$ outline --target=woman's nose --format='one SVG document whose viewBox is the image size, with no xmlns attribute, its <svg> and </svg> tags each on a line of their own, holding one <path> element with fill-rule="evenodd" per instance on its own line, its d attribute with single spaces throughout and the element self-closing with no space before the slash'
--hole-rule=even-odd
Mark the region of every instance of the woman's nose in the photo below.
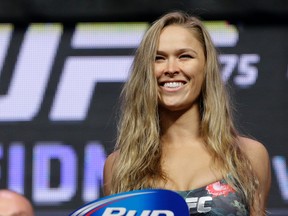
<svg viewBox="0 0 288 216">
<path fill-rule="evenodd" d="M 167 61 L 165 72 L 165 75 L 170 76 L 170 77 L 175 75 L 179 73 L 179 68 L 176 60 L 171 59 Z"/>
</svg>

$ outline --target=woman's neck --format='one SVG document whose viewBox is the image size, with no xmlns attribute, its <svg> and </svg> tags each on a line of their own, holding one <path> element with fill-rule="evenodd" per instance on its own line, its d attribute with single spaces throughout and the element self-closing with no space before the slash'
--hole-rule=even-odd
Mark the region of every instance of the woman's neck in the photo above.
<svg viewBox="0 0 288 216">
<path fill-rule="evenodd" d="M 183 143 L 187 143 L 186 141 L 190 142 L 193 140 L 200 140 L 200 114 L 199 107 L 195 106 L 194 108 L 187 110 L 175 111 L 163 110 L 159 110 L 160 119 L 161 133 L 161 142 L 175 144 Z"/>
</svg>

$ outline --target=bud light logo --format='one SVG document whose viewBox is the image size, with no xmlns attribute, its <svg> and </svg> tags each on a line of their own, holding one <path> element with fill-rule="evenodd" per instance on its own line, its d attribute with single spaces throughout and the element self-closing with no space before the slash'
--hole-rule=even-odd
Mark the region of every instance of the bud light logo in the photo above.
<svg viewBox="0 0 288 216">
<path fill-rule="evenodd" d="M 154 189 L 150 190 L 140 190 L 116 194 L 99 199 L 84 206 L 69 215 L 71 216 L 189 216 L 189 212 L 188 207 L 184 199 L 178 194 L 174 192 L 167 190 Z"/>
</svg>

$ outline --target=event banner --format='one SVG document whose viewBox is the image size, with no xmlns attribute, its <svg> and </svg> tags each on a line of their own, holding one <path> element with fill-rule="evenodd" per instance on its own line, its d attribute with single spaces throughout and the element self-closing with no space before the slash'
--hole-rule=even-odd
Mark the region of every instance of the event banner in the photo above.
<svg viewBox="0 0 288 216">
<path fill-rule="evenodd" d="M 149 26 L 149 23 L 114 23 L 76 23 L 72 24 L 56 23 L 33 23 L 22 25 L 7 23 L 0 24 L 0 188 L 8 188 L 23 194 L 31 200 L 38 216 L 52 215 L 59 216 L 67 215 L 86 204 L 103 197 L 102 186 L 102 172 L 106 157 L 113 151 L 116 137 L 116 126 L 119 113 L 119 96 L 122 87 L 128 76 L 134 53 L 143 35 Z M 257 139 L 265 145 L 270 154 L 272 175 L 272 184 L 268 207 L 272 215 L 288 215 L 288 135 L 287 131 L 288 125 L 288 26 L 283 24 L 275 25 L 250 25 L 243 23 L 232 24 L 225 21 L 213 21 L 205 23 L 219 52 L 222 78 L 229 88 L 234 107 L 237 126 L 242 134 Z"/>
</svg>

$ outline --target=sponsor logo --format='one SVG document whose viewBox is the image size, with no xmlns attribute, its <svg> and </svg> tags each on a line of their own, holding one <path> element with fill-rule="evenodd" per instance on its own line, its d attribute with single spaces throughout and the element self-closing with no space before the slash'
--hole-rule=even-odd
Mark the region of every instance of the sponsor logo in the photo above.
<svg viewBox="0 0 288 216">
<path fill-rule="evenodd" d="M 94 202 L 88 204 L 70 214 L 70 216 L 101 216 L 99 215 L 106 216 L 160 216 L 189 216 L 188 206 L 182 197 L 178 194 L 174 192 L 167 190 L 143 190 L 127 192 L 105 197 Z"/>
<path fill-rule="evenodd" d="M 207 201 L 210 202 L 212 201 L 212 197 L 208 196 L 203 196 L 205 197 L 199 197 L 201 198 L 195 197 L 190 197 L 185 199 L 190 210 L 195 210 L 199 213 L 206 213 L 211 211 L 211 207 L 205 205 Z"/>
</svg>

